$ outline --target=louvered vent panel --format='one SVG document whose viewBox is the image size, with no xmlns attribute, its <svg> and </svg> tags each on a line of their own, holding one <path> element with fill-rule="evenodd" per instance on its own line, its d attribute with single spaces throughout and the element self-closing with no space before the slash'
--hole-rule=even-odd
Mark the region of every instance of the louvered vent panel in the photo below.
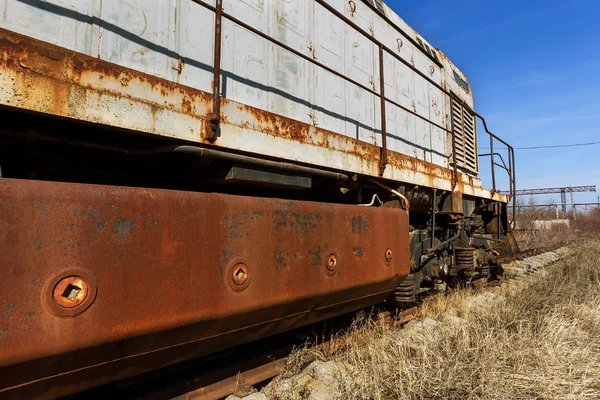
<svg viewBox="0 0 600 400">
<path fill-rule="evenodd" d="M 464 108 L 460 102 L 452 97 L 452 128 L 455 136 L 456 156 L 456 160 L 458 167 L 474 173 L 478 173 L 477 147 L 475 119 L 474 115 Z"/>
</svg>

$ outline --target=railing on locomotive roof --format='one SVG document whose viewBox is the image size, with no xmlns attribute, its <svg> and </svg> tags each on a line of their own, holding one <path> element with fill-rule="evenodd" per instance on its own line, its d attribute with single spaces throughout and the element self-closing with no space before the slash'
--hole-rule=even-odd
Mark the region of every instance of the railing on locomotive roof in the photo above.
<svg viewBox="0 0 600 400">
<path fill-rule="evenodd" d="M 468 106 L 465 102 L 452 92 L 444 88 L 394 52 L 374 37 L 372 33 L 367 32 L 330 5 L 324 0 L 313 0 L 377 46 L 379 51 L 379 66 L 380 88 L 379 92 L 362 84 L 316 60 L 298 51 L 225 12 L 222 6 L 223 0 L 215 0 L 215 7 L 200 0 L 190 0 L 208 9 L 215 13 L 215 23 L 213 87 L 213 98 L 212 113 L 208 114 L 209 130 L 207 134 L 209 140 L 215 140 L 220 121 L 220 100 L 222 20 L 226 18 L 253 33 L 305 60 L 349 82 L 379 98 L 381 103 L 381 120 L 382 144 L 380 148 L 379 173 L 383 175 L 387 161 L 386 101 L 403 110 L 450 134 L 452 139 L 452 151 L 454 179 L 454 184 L 458 183 L 458 164 L 456 158 L 456 136 L 455 132 L 432 121 L 412 110 L 390 99 L 385 97 L 384 67 L 383 63 L 384 51 L 402 63 L 452 99 L 458 100 L 463 108 L 482 121 L 484 128 L 490 139 L 490 153 L 480 154 L 480 157 L 489 156 L 491 161 L 492 191 L 497 193 L 495 169 L 496 166 L 505 170 L 509 178 L 509 187 L 514 205 L 516 205 L 515 188 L 515 172 L 514 149 L 507 143 L 498 137 L 489 130 L 485 119 Z M 508 157 L 508 166 L 499 153 L 494 152 L 494 140 L 498 141 L 507 147 Z M 395 29 L 412 42 L 415 42 L 401 30 L 390 23 Z M 444 68 L 437 60 L 433 59 L 429 53 L 425 53 L 430 58 L 441 68 Z M 496 163 L 496 157 L 500 158 L 502 165 Z M 365 3 L 369 8 L 373 9 L 372 5 Z M 514 217 L 510 224 L 514 225 Z"/>
</svg>

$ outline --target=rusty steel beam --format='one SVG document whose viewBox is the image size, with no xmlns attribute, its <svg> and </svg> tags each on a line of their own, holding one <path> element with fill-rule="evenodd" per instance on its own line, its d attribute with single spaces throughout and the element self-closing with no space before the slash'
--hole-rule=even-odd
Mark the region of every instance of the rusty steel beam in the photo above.
<svg viewBox="0 0 600 400">
<path fill-rule="evenodd" d="M 408 216 L 405 210 L 165 190 L 6 179 L 0 179 L 0 289 L 0 397 L 57 397 L 194 358 L 383 301 L 409 272 Z"/>
</svg>

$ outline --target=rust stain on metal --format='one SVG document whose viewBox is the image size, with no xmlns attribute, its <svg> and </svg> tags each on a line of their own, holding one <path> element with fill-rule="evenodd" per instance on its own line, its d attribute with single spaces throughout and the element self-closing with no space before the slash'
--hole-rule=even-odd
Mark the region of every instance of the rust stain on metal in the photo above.
<svg viewBox="0 0 600 400">
<path fill-rule="evenodd" d="M 0 236 L 0 268 L 5 276 L 0 282 L 0 304 L 13 304 L 8 318 L 0 322 L 3 350 L 0 354 L 0 396 L 35 398 L 64 396 L 80 390 L 175 363 L 383 301 L 409 272 L 408 217 L 404 210 L 388 208 L 364 208 L 356 206 L 151 189 L 5 179 L 0 180 L 0 231 L 7 233 Z M 395 254 L 389 266 L 383 256 L 389 248 Z M 98 224 L 121 228 L 98 231 Z M 66 252 L 61 242 L 76 244 Z M 44 244 L 32 252 L 34 240 Z M 274 254 L 286 261 L 283 269 Z"/>
<path fill-rule="evenodd" d="M 393 323 L 394 327 L 399 327 L 413 320 L 417 317 L 418 313 L 418 307 L 414 307 L 401 311 L 399 318 Z"/>
<path fill-rule="evenodd" d="M 363 235 L 367 233 L 370 229 L 369 224 L 367 218 L 363 215 L 359 215 L 357 216 L 353 216 L 352 219 L 352 233 L 358 234 L 359 235 Z"/>
<path fill-rule="evenodd" d="M 282 116 L 278 115 L 246 105 L 240 104 L 237 107 L 239 111 L 245 112 L 252 116 L 253 120 L 248 120 L 241 123 L 236 123 L 228 119 L 226 114 L 222 116 L 222 122 L 236 125 L 244 129 L 260 130 L 271 135 L 301 142 L 306 142 L 310 139 L 311 126 L 307 124 Z M 224 102 L 230 102 L 225 99 Z"/>
<path fill-rule="evenodd" d="M 51 113 L 60 116 L 74 116 L 85 103 L 85 89 L 92 89 L 96 92 L 119 98 L 127 98 L 144 103 L 151 108 L 151 113 L 162 109 L 173 110 L 203 120 L 204 116 L 197 114 L 198 104 L 209 104 L 210 94 L 150 75 L 141 73 L 121 66 L 71 51 L 66 49 L 6 30 L 0 29 L 0 47 L 5 54 L 0 59 L 0 65 L 18 73 L 33 74 L 21 79 L 22 93 L 28 93 L 28 102 L 41 101 L 47 104 L 38 105 Z M 144 99 L 127 95 L 124 89 L 134 86 L 139 93 L 145 91 L 157 94 L 156 98 L 162 98 L 162 101 L 145 101 Z M 51 83 L 35 82 L 40 78 L 50 79 Z"/>
</svg>

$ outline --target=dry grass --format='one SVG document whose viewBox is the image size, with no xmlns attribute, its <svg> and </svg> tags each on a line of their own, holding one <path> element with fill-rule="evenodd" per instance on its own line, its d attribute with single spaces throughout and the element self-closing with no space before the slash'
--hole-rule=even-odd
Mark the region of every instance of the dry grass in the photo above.
<svg viewBox="0 0 600 400">
<path fill-rule="evenodd" d="M 483 292 L 461 291 L 426 303 L 421 311 L 421 320 L 413 322 L 401 329 L 383 330 L 363 321 L 359 321 L 349 340 L 344 340 L 330 358 L 347 361 L 353 368 L 353 379 L 346 380 L 337 394 L 339 398 L 380 399 L 567 399 L 600 398 L 600 242 L 596 240 L 581 246 L 574 254 L 550 266 L 543 272 Z"/>
<path fill-rule="evenodd" d="M 586 214 L 582 213 L 579 214 L 577 220 L 569 219 L 569 225 L 555 225 L 550 229 L 534 229 L 534 222 L 553 219 L 552 213 L 548 213 L 548 209 L 540 208 L 541 209 L 533 208 L 526 212 L 521 213 L 517 216 L 520 229 L 513 231 L 522 252 L 541 248 L 552 249 L 572 244 L 580 241 L 582 237 L 597 237 L 600 233 L 600 214 L 594 210 Z"/>
<path fill-rule="evenodd" d="M 543 229 L 539 230 L 529 229 L 514 231 L 514 234 L 519 246 L 519 249 L 524 252 L 542 249 L 553 249 L 569 245 L 574 243 L 581 239 L 580 236 L 573 227 L 558 225 L 550 229 Z"/>
</svg>

